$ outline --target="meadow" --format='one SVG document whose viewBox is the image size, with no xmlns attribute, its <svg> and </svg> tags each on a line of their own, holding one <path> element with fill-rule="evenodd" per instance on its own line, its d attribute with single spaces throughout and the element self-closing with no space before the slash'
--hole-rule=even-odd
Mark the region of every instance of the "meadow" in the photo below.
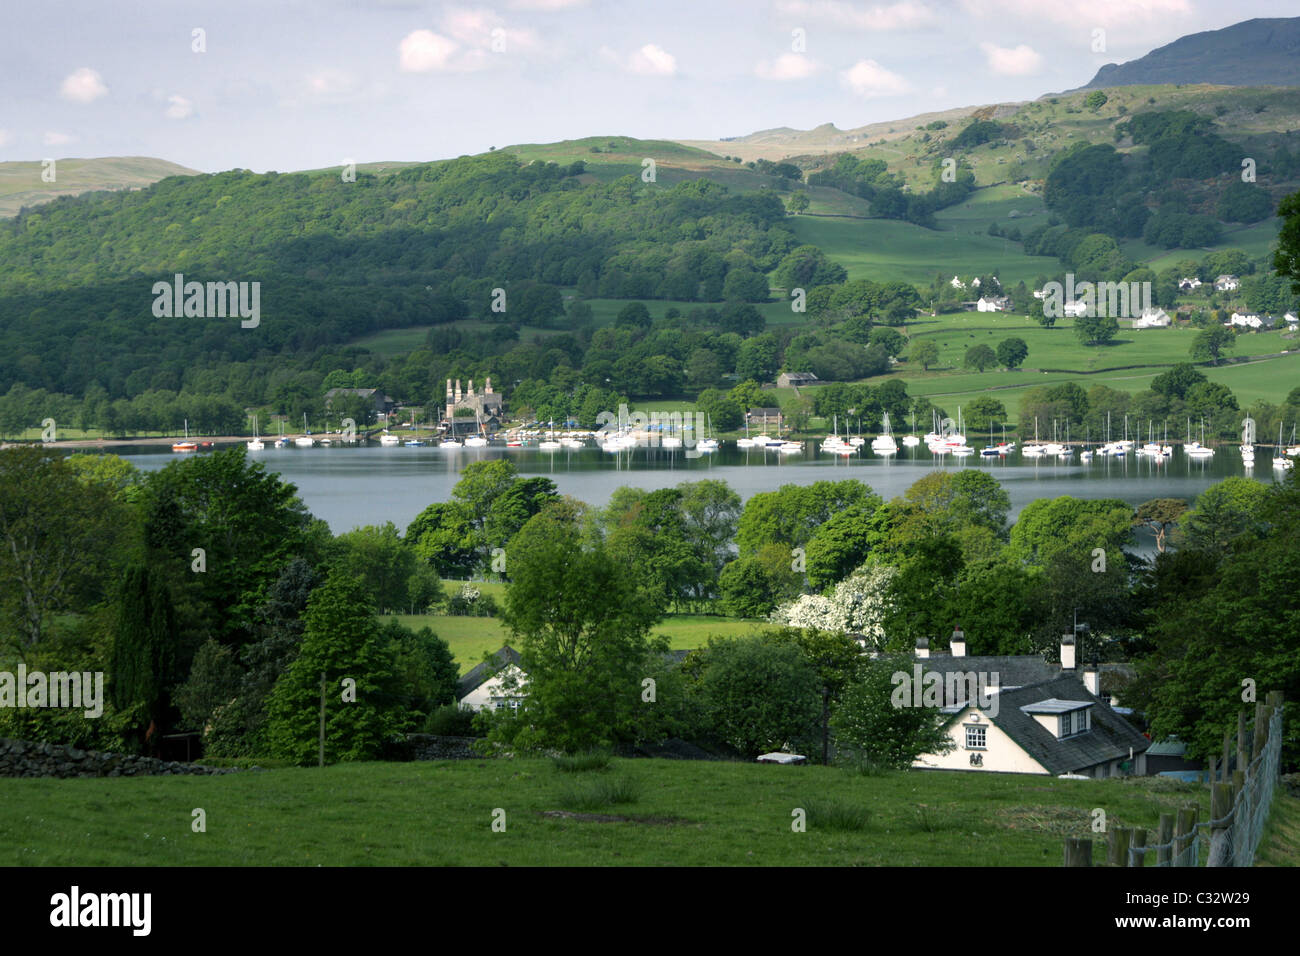
<svg viewBox="0 0 1300 956">
<path fill-rule="evenodd" d="M 522 758 L 410 763 L 363 763 L 202 776 L 0 781 L 1 865 L 76 866 L 636 865 L 817 866 L 1060 866 L 1065 836 L 1090 837 L 1094 807 L 1106 810 L 1108 826 L 1155 826 L 1160 815 L 1192 802 L 1208 813 L 1207 789 L 1164 779 L 1066 780 L 990 773 L 892 772 L 869 776 L 836 767 L 614 758 L 606 769 L 564 774 L 549 760 Z M 206 811 L 206 833 L 193 833 L 191 810 Z M 791 830 L 796 808 L 806 812 L 806 833 Z M 1278 795 L 1279 814 L 1297 799 Z M 503 832 L 492 829 L 494 814 L 506 824 Z M 1294 807 L 1286 834 L 1294 837 Z"/>
</svg>

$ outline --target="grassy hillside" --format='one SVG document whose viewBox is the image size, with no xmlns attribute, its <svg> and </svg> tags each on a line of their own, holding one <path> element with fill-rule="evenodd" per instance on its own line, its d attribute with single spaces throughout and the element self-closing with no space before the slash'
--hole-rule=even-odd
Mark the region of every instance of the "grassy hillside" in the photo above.
<svg viewBox="0 0 1300 956">
<path fill-rule="evenodd" d="M 413 629 L 428 626 L 443 640 L 447 642 L 463 674 L 482 660 L 485 654 L 493 653 L 511 640 L 508 630 L 499 618 L 437 615 L 400 615 L 396 618 L 405 626 Z M 672 649 L 691 650 L 705 646 L 712 635 L 727 637 L 745 635 L 763 627 L 763 622 L 713 616 L 673 614 L 653 629 L 653 633 L 668 636 Z"/>
<path fill-rule="evenodd" d="M 77 195 L 88 191 L 140 189 L 169 176 L 197 175 L 197 171 L 160 159 L 145 157 L 106 157 L 86 159 L 70 158 L 56 160 L 54 182 L 47 183 L 42 180 L 43 166 L 41 161 L 21 162 L 0 162 L 0 218 L 15 216 L 22 207 L 36 205 L 64 195 Z"/>
<path fill-rule="evenodd" d="M 893 773 L 868 778 L 835 768 L 661 760 L 615 760 L 606 771 L 562 774 L 547 760 L 519 759 L 396 764 L 349 764 L 320 769 L 282 769 L 215 776 L 5 781 L 0 830 L 12 836 L 0 845 L 0 865 L 259 865 L 683 865 L 1060 866 L 1064 836 L 1091 837 L 1092 809 L 1105 808 L 1109 826 L 1155 826 L 1160 815 L 1192 802 L 1209 811 L 1204 787 L 1152 779 L 1080 781 L 995 774 Z M 829 829 L 817 809 L 854 808 L 867 818 L 862 830 Z M 597 790 L 623 780 L 632 802 L 603 805 Z M 206 810 L 207 833 L 192 833 L 190 809 Z M 807 832 L 791 832 L 793 809 L 808 811 Z M 491 825 L 496 808 L 505 810 L 505 832 L 494 832 Z"/>
</svg>

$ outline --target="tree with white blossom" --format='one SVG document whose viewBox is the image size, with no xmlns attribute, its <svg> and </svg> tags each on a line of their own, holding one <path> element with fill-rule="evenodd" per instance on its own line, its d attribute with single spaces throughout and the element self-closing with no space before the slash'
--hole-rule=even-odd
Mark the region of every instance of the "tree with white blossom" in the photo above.
<svg viewBox="0 0 1300 956">
<path fill-rule="evenodd" d="M 830 594 L 805 594 L 792 602 L 779 606 L 770 617 L 771 622 L 788 626 L 843 633 L 859 633 L 866 639 L 868 649 L 884 649 L 886 639 L 884 621 L 891 608 L 889 589 L 898 569 L 885 564 L 864 564 L 836 586 Z"/>
</svg>

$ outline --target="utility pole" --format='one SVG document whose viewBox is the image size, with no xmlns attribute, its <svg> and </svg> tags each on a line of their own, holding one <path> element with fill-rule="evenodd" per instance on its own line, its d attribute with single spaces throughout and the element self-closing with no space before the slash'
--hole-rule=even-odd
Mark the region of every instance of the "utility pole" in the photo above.
<svg viewBox="0 0 1300 956">
<path fill-rule="evenodd" d="M 320 690 L 321 694 L 320 701 L 319 738 L 319 766 L 323 768 L 325 764 L 325 717 L 326 695 L 326 677 L 325 672 L 321 672 L 320 677 Z"/>
</svg>

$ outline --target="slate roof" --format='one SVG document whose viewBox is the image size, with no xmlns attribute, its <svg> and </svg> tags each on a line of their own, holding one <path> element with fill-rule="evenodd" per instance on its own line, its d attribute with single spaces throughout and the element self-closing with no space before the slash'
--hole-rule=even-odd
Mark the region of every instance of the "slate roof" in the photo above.
<svg viewBox="0 0 1300 956">
<path fill-rule="evenodd" d="M 493 662 L 480 662 L 458 680 L 457 699 L 462 699 L 510 665 L 518 665 L 522 656 L 507 644 L 493 654 Z"/>
<path fill-rule="evenodd" d="M 1088 692 L 1080 679 L 1074 676 L 1060 676 L 1051 680 L 999 693 L 997 700 L 997 717 L 985 715 L 1030 756 L 1054 775 L 1077 772 L 1118 759 L 1128 759 L 1130 747 L 1135 755 L 1144 752 L 1151 743 L 1141 733 L 1100 699 Z M 1035 704 L 1051 698 L 1092 702 L 1091 730 L 1065 739 L 1059 739 L 1030 715 L 1021 710 L 1022 706 Z"/>
<path fill-rule="evenodd" d="M 989 675 L 990 687 L 992 682 L 992 675 L 996 674 L 999 689 L 1031 685 L 1046 681 L 1059 675 L 1059 666 L 1034 655 L 1007 655 L 1003 656 L 936 656 L 916 660 L 922 665 L 923 672 L 938 672 L 946 675 L 951 672 L 974 672 Z"/>
</svg>

